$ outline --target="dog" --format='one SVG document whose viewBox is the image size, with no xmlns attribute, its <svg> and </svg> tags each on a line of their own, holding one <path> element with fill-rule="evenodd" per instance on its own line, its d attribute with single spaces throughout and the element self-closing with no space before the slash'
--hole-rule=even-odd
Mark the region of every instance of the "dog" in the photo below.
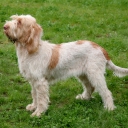
<svg viewBox="0 0 128 128">
<path fill-rule="evenodd" d="M 97 44 L 91 41 L 85 40 L 80 40 L 72 42 L 59 44 L 54 44 L 47 41 L 42 41 L 41 39 L 43 31 L 40 25 L 37 23 L 35 18 L 30 15 L 14 15 L 10 17 L 12 20 L 6 22 L 3 28 L 5 34 L 11 42 L 15 43 L 18 60 L 19 69 L 21 74 L 28 80 L 32 88 L 32 97 L 33 101 L 32 104 L 27 105 L 26 110 L 33 111 L 32 116 L 41 116 L 41 113 L 45 113 L 48 108 L 50 100 L 49 99 L 49 85 L 54 83 L 59 80 L 65 79 L 73 76 L 77 78 L 81 83 L 83 87 L 83 93 L 76 96 L 76 100 L 77 99 L 89 100 L 94 90 L 98 92 L 102 99 L 104 106 L 107 110 L 114 110 L 115 107 L 113 101 L 112 95 L 107 86 L 104 75 L 105 73 L 105 69 L 107 68 L 113 71 L 116 76 L 121 77 L 128 75 L 128 69 L 117 66 L 113 63 L 108 54 L 106 50 Z"/>
</svg>

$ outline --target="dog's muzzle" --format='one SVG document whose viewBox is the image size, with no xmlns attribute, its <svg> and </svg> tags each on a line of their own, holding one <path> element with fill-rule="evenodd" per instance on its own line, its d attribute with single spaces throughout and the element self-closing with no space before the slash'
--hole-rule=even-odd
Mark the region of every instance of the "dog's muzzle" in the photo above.
<svg viewBox="0 0 128 128">
<path fill-rule="evenodd" d="M 18 40 L 15 38 L 13 38 L 9 36 L 7 31 L 9 28 L 10 27 L 5 25 L 3 28 L 4 29 L 4 33 L 5 33 L 9 40 L 10 41 L 13 43 L 14 43 Z"/>
</svg>

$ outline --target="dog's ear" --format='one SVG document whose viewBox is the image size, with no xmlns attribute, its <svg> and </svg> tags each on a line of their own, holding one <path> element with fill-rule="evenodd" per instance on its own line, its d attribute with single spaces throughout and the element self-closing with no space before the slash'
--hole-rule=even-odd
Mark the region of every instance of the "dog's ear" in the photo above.
<svg viewBox="0 0 128 128">
<path fill-rule="evenodd" d="M 27 42 L 27 43 L 26 47 L 29 54 L 35 53 L 38 49 L 40 40 L 41 40 L 42 32 L 42 28 L 37 24 L 35 24 L 31 26 L 30 32 L 30 36 Z"/>
</svg>

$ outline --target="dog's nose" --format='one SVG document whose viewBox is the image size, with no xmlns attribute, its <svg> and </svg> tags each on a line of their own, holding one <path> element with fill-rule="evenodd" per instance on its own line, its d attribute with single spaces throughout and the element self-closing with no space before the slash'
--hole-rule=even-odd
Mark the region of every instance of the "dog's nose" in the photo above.
<svg viewBox="0 0 128 128">
<path fill-rule="evenodd" d="M 2 28 L 4 28 L 4 30 L 6 30 L 10 27 L 6 25 Z"/>
</svg>

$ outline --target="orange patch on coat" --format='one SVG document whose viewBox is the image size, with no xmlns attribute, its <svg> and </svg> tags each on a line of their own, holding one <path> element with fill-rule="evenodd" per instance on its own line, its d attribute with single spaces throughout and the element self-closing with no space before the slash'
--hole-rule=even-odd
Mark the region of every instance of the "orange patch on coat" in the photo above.
<svg viewBox="0 0 128 128">
<path fill-rule="evenodd" d="M 79 40 L 81 41 L 77 41 L 76 44 L 80 45 L 86 42 L 83 40 Z"/>
<path fill-rule="evenodd" d="M 91 45 L 95 48 L 100 48 L 104 55 L 106 59 L 106 60 L 110 60 L 110 58 L 106 50 L 97 44 L 93 42 L 91 42 Z"/>
<path fill-rule="evenodd" d="M 57 45 L 52 49 L 52 53 L 50 62 L 48 68 L 50 69 L 54 69 L 57 65 L 59 61 L 59 50 L 60 52 L 61 45 Z"/>
<path fill-rule="evenodd" d="M 42 31 L 42 28 L 39 26 L 35 24 L 34 26 L 33 24 L 34 34 L 33 32 L 33 37 L 30 38 L 29 41 L 28 40 L 26 46 L 26 47 L 29 53 L 30 54 L 34 53 L 38 50 L 39 46 L 40 35 Z M 32 29 L 31 29 L 26 33 L 27 41 L 28 39 L 28 38 L 30 35 L 31 32 L 32 34 Z M 28 35 L 27 36 L 27 34 L 28 34 Z"/>
</svg>

